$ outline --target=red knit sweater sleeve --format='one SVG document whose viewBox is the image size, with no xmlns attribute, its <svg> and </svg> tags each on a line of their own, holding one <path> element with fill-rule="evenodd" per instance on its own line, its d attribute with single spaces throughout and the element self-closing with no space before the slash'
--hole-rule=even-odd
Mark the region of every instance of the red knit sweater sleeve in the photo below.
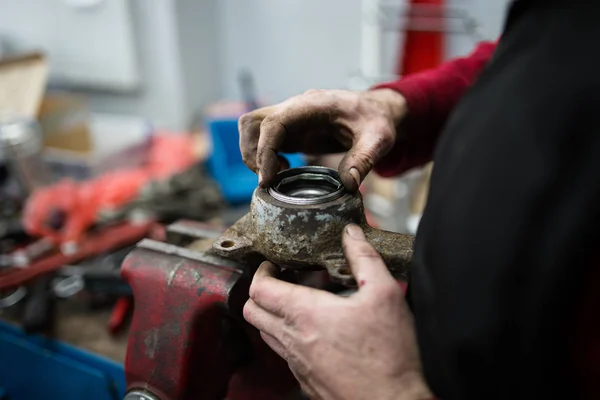
<svg viewBox="0 0 600 400">
<path fill-rule="evenodd" d="M 496 44 L 491 42 L 483 42 L 468 56 L 450 61 L 434 69 L 410 75 L 393 82 L 378 85 L 373 89 L 388 88 L 401 92 L 407 101 L 408 115 L 400 128 L 399 136 L 393 149 L 381 160 L 375 166 L 375 171 L 386 177 L 397 175 L 417 166 L 423 165 L 432 159 L 434 148 L 440 133 L 449 115 L 467 89 L 476 79 L 479 73 L 485 66 L 493 54 Z"/>
</svg>

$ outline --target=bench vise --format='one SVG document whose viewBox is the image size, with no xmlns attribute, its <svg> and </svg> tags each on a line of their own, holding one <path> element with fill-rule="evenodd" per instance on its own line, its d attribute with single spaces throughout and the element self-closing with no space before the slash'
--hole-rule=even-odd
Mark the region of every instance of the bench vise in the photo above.
<svg viewBox="0 0 600 400">
<path fill-rule="evenodd" d="M 144 239 L 128 256 L 122 265 L 122 275 L 132 288 L 135 302 L 135 309 L 131 325 L 125 367 L 128 389 L 127 400 L 242 400 L 261 400 L 297 398 L 300 390 L 286 363 L 263 342 L 257 331 L 243 320 L 242 309 L 247 298 L 251 275 L 256 267 L 221 258 L 205 250 L 225 231 L 205 224 L 189 221 L 181 221 L 167 227 L 166 242 Z"/>
</svg>

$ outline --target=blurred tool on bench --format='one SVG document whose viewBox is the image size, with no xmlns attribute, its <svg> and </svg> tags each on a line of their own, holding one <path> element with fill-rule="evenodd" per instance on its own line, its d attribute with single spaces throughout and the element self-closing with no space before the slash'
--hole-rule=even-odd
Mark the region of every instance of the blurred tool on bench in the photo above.
<svg viewBox="0 0 600 400">
<path fill-rule="evenodd" d="M 187 218 L 202 220 L 213 218 L 223 205 L 218 187 L 204 172 L 202 150 L 197 150 L 197 136 L 190 133 L 154 132 L 145 121 L 136 118 L 93 116 L 80 100 L 63 94 L 44 96 L 47 67 L 43 55 L 34 55 L 0 62 L 0 80 L 3 88 L 0 101 L 0 309 L 20 303 L 20 322 L 27 331 L 45 331 L 51 325 L 54 297 L 66 298 L 80 291 L 90 296 L 98 292 L 117 301 L 110 329 L 116 332 L 127 314 L 130 292 L 119 276 L 121 260 L 128 247 L 144 237 L 160 238 L 164 231 L 159 222 Z M 17 68 L 28 84 L 2 81 L 4 77 L 17 76 L 1 72 Z M 119 146 L 99 143 L 108 134 L 96 134 L 94 128 L 118 138 Z M 19 96 L 4 93 L 10 86 Z M 31 88 L 30 93 L 24 95 L 22 87 Z M 110 268 L 106 267 L 107 259 L 112 259 Z M 134 139 L 128 141 L 122 138 L 129 135 Z M 15 99 L 23 100 L 17 105 Z"/>
</svg>

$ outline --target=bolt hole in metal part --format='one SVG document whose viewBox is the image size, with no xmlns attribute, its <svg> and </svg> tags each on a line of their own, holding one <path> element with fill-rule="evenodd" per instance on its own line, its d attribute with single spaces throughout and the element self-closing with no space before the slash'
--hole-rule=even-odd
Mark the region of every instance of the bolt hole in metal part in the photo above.
<svg viewBox="0 0 600 400">
<path fill-rule="evenodd" d="M 224 248 L 230 248 L 234 246 L 235 246 L 235 242 L 234 242 L 230 240 L 224 240 L 226 241 L 222 241 L 220 245 Z"/>
<path fill-rule="evenodd" d="M 346 193 L 338 173 L 334 170 L 326 167 L 310 166 L 285 170 L 278 174 L 276 180 L 268 190 L 269 194 L 275 199 L 284 203 L 296 205 L 313 205 L 320 204 L 335 200 L 339 198 Z"/>
</svg>

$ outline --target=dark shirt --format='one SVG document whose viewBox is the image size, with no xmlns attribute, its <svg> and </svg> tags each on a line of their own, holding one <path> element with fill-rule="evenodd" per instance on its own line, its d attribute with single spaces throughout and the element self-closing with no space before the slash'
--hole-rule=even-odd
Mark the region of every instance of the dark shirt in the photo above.
<svg viewBox="0 0 600 400">
<path fill-rule="evenodd" d="M 595 258 L 600 218 L 600 62 L 600 1 L 524 1 L 513 3 L 504 32 L 493 57 L 476 82 L 453 111 L 437 145 L 430 194 L 417 237 L 409 297 L 416 319 L 418 337 L 427 381 L 441 399 L 557 399 L 600 398 L 599 390 L 582 385 L 596 374 L 580 366 L 582 337 L 589 339 L 596 318 L 590 318 L 590 283 L 600 267 Z M 586 317 L 580 317 L 581 309 L 587 309 Z"/>
<path fill-rule="evenodd" d="M 374 167 L 382 176 L 393 176 L 430 160 L 441 136 L 429 206 L 418 236 L 414 272 L 409 298 L 416 313 L 417 330 L 427 379 L 436 392 L 447 398 L 600 398 L 600 291 L 596 290 L 600 275 L 600 264 L 594 255 L 597 215 L 597 124 L 596 115 L 598 85 L 596 48 L 598 7 L 591 2 L 577 1 L 520 1 L 512 7 L 498 54 L 491 62 L 496 43 L 482 43 L 467 57 L 457 58 L 433 69 L 378 86 L 401 91 L 410 109 L 394 149 Z M 463 100 L 486 65 L 490 64 L 481 80 Z"/>
</svg>

